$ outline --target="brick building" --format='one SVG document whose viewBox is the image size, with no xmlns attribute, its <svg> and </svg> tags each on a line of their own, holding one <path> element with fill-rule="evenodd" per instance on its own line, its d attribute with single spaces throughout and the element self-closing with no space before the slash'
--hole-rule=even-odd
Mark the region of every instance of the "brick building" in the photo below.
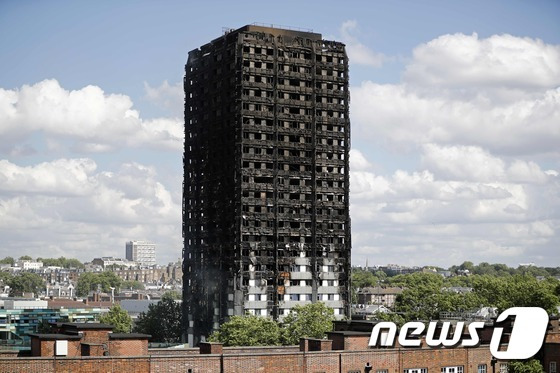
<svg viewBox="0 0 560 373">
<path fill-rule="evenodd" d="M 54 333 L 30 333 L 31 341 L 31 356 L 36 357 L 60 357 L 111 356 L 140 356 L 148 354 L 148 339 L 151 335 L 132 333 L 112 333 L 113 326 L 99 323 L 60 323 L 56 325 Z"/>
<path fill-rule="evenodd" d="M 199 348 L 173 349 L 148 349 L 144 336 L 131 335 L 127 338 L 120 335 L 112 335 L 108 326 L 64 326 L 54 335 L 34 335 L 36 357 L 16 357 L 11 353 L 3 353 L 0 349 L 0 372 L 27 372 L 34 371 L 47 373 L 60 371 L 77 372 L 133 371 L 138 373 L 147 372 L 205 372 L 320 373 L 362 373 L 367 363 L 372 366 L 372 372 L 383 373 L 505 373 L 509 362 L 493 359 L 488 344 L 491 333 L 480 332 L 481 343 L 475 347 L 427 348 L 423 340 L 420 347 L 401 347 L 397 344 L 393 347 L 367 347 L 372 323 L 362 322 L 342 322 L 334 327 L 338 330 L 330 333 L 328 339 L 302 339 L 299 346 L 267 347 L 225 347 L 216 343 L 201 343 Z M 554 373 L 560 361 L 560 330 L 557 318 L 551 318 L 544 346 L 534 357 L 542 361 L 545 373 Z M 67 340 L 67 345 L 60 347 L 65 356 L 55 356 L 58 340 Z M 494 326 L 489 324 L 487 332 Z"/>
</svg>

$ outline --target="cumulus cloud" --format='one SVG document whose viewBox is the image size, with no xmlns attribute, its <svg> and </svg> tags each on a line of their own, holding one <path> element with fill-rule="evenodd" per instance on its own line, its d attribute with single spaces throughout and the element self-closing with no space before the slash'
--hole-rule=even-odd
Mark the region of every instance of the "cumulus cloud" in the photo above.
<svg viewBox="0 0 560 373">
<path fill-rule="evenodd" d="M 182 117 L 184 108 L 184 91 L 181 83 L 170 85 L 166 79 L 159 87 L 151 87 L 147 82 L 144 82 L 144 87 L 147 99 L 157 105 L 170 111 L 175 117 Z"/>
<path fill-rule="evenodd" d="M 494 105 L 491 98 L 462 100 L 448 96 L 444 90 L 430 96 L 423 95 L 412 87 L 405 84 L 399 85 L 383 85 L 365 81 L 360 87 L 355 87 L 352 91 L 352 119 L 355 124 L 354 133 L 377 143 L 381 140 L 383 145 L 397 149 L 415 149 L 425 143 L 434 143 L 476 145 L 503 154 L 531 154 L 558 153 L 560 140 L 560 89 L 553 89 L 542 92 L 537 97 L 517 100 L 501 105 Z"/>
<path fill-rule="evenodd" d="M 33 85 L 25 85 L 19 90 L 0 89 L 0 141 L 0 151 L 11 152 L 16 141 L 21 142 L 35 133 L 42 133 L 49 141 L 70 140 L 74 142 L 73 149 L 82 152 L 104 152 L 123 146 L 134 147 L 145 146 L 153 148 L 178 150 L 182 148 L 183 136 L 183 120 L 162 118 L 150 120 L 142 120 L 138 111 L 134 110 L 132 101 L 127 95 L 107 94 L 100 88 L 92 85 L 76 90 L 70 91 L 62 88 L 56 80 L 45 80 Z"/>
<path fill-rule="evenodd" d="M 458 34 L 444 35 L 419 46 L 414 49 L 412 61 L 407 65 L 404 74 L 404 79 L 408 82 L 430 86 L 434 85 L 456 87 L 463 89 L 470 87 L 480 88 L 501 86 L 511 88 L 529 89 L 536 88 L 557 88 L 560 84 L 560 46 L 546 44 L 539 39 L 521 38 L 506 34 L 502 35 L 495 35 L 481 40 L 475 32 L 471 35 Z"/>
<path fill-rule="evenodd" d="M 0 256 L 12 255 L 17 252 L 43 256 L 55 253 L 87 260 L 103 255 L 122 256 L 125 241 L 133 239 L 157 240 L 160 255 L 170 260 L 180 257 L 182 243 L 181 232 L 181 200 L 159 181 L 159 176 L 154 168 L 136 163 L 125 163 L 117 171 L 99 171 L 95 160 L 84 158 L 80 159 L 61 159 L 32 166 L 20 166 L 5 160 L 0 161 L 0 217 L 0 233 L 4 243 L 0 251 Z"/>
<path fill-rule="evenodd" d="M 88 181 L 88 175 L 95 171 L 96 166 L 95 162 L 90 159 L 61 159 L 50 162 L 45 162 L 35 166 L 21 167 L 6 160 L 0 160 L 0 192 L 5 192 L 21 194 L 37 193 L 49 195 L 70 196 L 86 195 L 92 191 L 92 185 Z"/>
<path fill-rule="evenodd" d="M 479 39 L 475 34 L 471 36 L 457 34 L 442 36 L 416 48 L 403 76 L 403 81 L 398 84 L 378 84 L 368 81 L 352 89 L 352 99 L 351 113 L 354 125 L 354 134 L 393 149 L 409 151 L 416 150 L 424 144 L 435 143 L 453 145 L 478 146 L 497 154 L 521 155 L 558 154 L 560 136 L 560 46 L 546 44 L 539 40 L 502 35 L 495 35 L 486 39 Z"/>
<path fill-rule="evenodd" d="M 558 164 L 560 137 L 560 46 L 547 44 L 537 39 L 500 35 L 483 38 L 473 35 L 454 34 L 441 36 L 415 48 L 411 59 L 407 64 L 400 83 L 382 84 L 366 81 L 352 88 L 352 105 L 353 135 L 389 150 L 406 153 L 420 161 L 418 170 L 394 170 L 391 174 L 381 175 L 358 166 L 368 161 L 358 157 L 357 167 L 351 170 L 351 196 L 355 254 L 355 261 L 360 262 L 382 256 L 384 261 L 408 264 L 431 263 L 445 266 L 467 260 L 505 262 L 512 265 L 529 261 L 546 265 L 552 259 L 557 260 L 558 232 L 560 228 L 560 182 L 558 170 L 544 168 L 537 160 L 548 159 L 547 164 Z"/>
<path fill-rule="evenodd" d="M 366 159 L 362 152 L 361 152 L 357 149 L 351 149 L 350 152 L 350 158 L 351 168 L 356 171 L 360 171 L 367 170 L 372 168 L 372 164 Z"/>
<path fill-rule="evenodd" d="M 381 53 L 374 52 L 374 51 L 359 41 L 355 35 L 358 26 L 356 20 L 348 20 L 343 23 L 340 29 L 341 39 L 346 45 L 346 50 L 349 58 L 352 64 L 363 65 L 374 67 L 381 67 L 387 58 L 386 56 Z"/>
<path fill-rule="evenodd" d="M 369 257 L 371 263 L 378 261 L 415 265 L 432 263 L 446 266 L 466 260 L 504 262 L 516 265 L 516 258 L 523 257 L 535 262 L 543 262 L 544 258 L 555 254 L 560 220 L 560 180 L 555 172 L 544 172 L 537 164 L 520 160 L 506 161 L 478 148 L 468 147 L 442 147 L 431 144 L 423 149 L 423 171 L 409 171 L 397 170 L 391 175 L 378 175 L 370 171 L 351 171 L 351 214 L 353 221 L 353 241 L 355 262 L 362 263 Z M 475 167 L 477 163 L 488 165 L 487 169 L 479 170 Z"/>
</svg>

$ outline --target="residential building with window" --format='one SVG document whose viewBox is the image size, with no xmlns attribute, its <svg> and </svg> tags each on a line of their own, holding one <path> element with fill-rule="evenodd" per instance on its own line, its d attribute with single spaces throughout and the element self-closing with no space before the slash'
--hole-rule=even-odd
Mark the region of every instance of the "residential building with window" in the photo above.
<svg viewBox="0 0 560 373">
<path fill-rule="evenodd" d="M 231 316 L 253 313 L 280 319 L 295 305 L 321 301 L 333 308 L 337 317 L 350 316 L 349 276 L 350 272 L 349 162 L 350 136 L 348 76 L 348 60 L 343 43 L 324 40 L 320 34 L 307 31 L 249 25 L 236 30 L 229 30 L 223 35 L 189 53 L 184 83 L 185 95 L 185 120 L 183 222 L 184 250 L 183 255 L 185 332 L 191 345 L 197 344 Z M 267 295 L 259 300 L 248 300 L 251 294 Z"/>
</svg>

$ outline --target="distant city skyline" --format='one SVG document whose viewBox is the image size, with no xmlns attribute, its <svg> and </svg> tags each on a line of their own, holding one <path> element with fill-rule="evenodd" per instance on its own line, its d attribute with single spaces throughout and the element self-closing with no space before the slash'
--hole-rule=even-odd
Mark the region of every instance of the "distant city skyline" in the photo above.
<svg viewBox="0 0 560 373">
<path fill-rule="evenodd" d="M 60 1 L 0 2 L 0 44 L 3 49 L 0 72 L 0 256 L 65 257 L 86 261 L 99 256 L 121 256 L 123 242 L 139 237 L 158 243 L 158 263 L 174 262 L 181 256 L 181 204 L 183 121 L 182 77 L 188 51 L 221 35 L 222 27 L 236 28 L 255 21 L 314 29 L 326 38 L 346 42 L 350 63 L 350 118 L 352 125 L 351 177 L 352 263 L 356 265 L 394 263 L 410 266 L 436 265 L 446 268 L 464 261 L 502 263 L 512 266 L 533 261 L 538 266 L 560 266 L 560 61 L 560 3 L 553 1 L 474 1 L 463 3 L 431 0 L 419 3 L 406 1 L 351 3 L 343 8 L 333 1 L 325 1 L 319 14 L 314 4 L 289 1 L 269 7 L 261 2 L 245 2 L 243 9 L 231 2 L 196 2 L 72 3 Z"/>
</svg>

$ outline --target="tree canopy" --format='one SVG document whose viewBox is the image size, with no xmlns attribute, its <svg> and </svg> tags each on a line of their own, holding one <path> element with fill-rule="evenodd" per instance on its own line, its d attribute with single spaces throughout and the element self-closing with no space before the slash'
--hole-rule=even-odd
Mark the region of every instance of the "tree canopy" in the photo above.
<svg viewBox="0 0 560 373">
<path fill-rule="evenodd" d="M 130 333 L 132 326 L 132 320 L 127 311 L 123 309 L 120 305 L 116 304 L 117 305 L 112 306 L 107 313 L 100 316 L 100 322 L 105 324 L 109 324 L 114 326 L 113 332 L 118 333 Z"/>
<path fill-rule="evenodd" d="M 284 319 L 282 323 L 282 336 L 284 344 L 298 344 L 301 337 L 319 338 L 323 338 L 327 332 L 332 331 L 333 323 L 335 319 L 333 309 L 320 302 L 303 305 L 297 305 L 291 308 L 290 312 Z"/>
<path fill-rule="evenodd" d="M 7 282 L 10 287 L 10 296 L 15 296 L 21 294 L 25 292 L 31 292 L 37 295 L 39 291 L 43 289 L 44 285 L 43 279 L 38 275 L 34 273 L 24 272 L 19 274 L 8 279 Z"/>
<path fill-rule="evenodd" d="M 11 279 L 12 275 L 8 272 L 4 271 L 0 271 L 0 284 L 8 284 L 8 281 Z"/>
<path fill-rule="evenodd" d="M 298 305 L 292 308 L 290 312 L 284 319 L 282 323 L 278 323 L 268 318 L 254 315 L 232 316 L 229 321 L 221 325 L 219 329 L 210 336 L 209 341 L 222 342 L 226 346 L 246 346 L 269 345 L 293 345 L 299 343 L 299 339 L 303 337 L 318 338 L 323 338 L 327 332 L 332 330 L 334 318 L 334 311 L 323 303 L 319 302 L 303 305 Z"/>
<path fill-rule="evenodd" d="M 134 331 L 137 332 L 152 335 L 150 341 L 154 342 L 177 343 L 181 341 L 182 327 L 182 313 L 181 304 L 177 302 L 169 297 L 164 297 L 156 304 L 150 304 L 148 311 L 139 315 Z"/>
<path fill-rule="evenodd" d="M 405 287 L 405 289 L 397 298 L 395 305 L 395 311 L 401 313 L 407 321 L 414 320 L 429 320 L 438 318 L 440 312 L 448 312 L 469 311 L 483 306 L 496 307 L 499 312 L 511 307 L 541 307 L 551 314 L 556 313 L 560 300 L 558 292 L 560 282 L 553 278 L 538 280 L 530 275 L 511 275 L 500 277 L 488 275 L 475 275 L 467 277 L 462 277 L 462 281 L 455 278 L 444 281 L 441 276 L 421 272 L 408 275 L 395 276 L 391 281 Z M 459 293 L 448 290 L 448 286 L 463 286 L 473 289 L 464 293 Z"/>
<path fill-rule="evenodd" d="M 352 286 L 356 288 L 372 287 L 377 285 L 379 281 L 378 277 L 375 276 L 372 272 L 365 270 L 353 270 L 351 279 L 352 281 Z"/>
<path fill-rule="evenodd" d="M 209 337 L 209 341 L 214 342 L 220 342 L 227 346 L 260 346 L 279 345 L 281 342 L 281 334 L 279 326 L 276 322 L 271 319 L 263 317 L 251 315 L 243 316 L 232 316 L 229 321 L 225 323 Z"/>
<path fill-rule="evenodd" d="M 0 264 L 10 264 L 8 265 L 13 266 L 15 263 L 15 259 L 12 257 L 8 256 L 0 260 Z"/>
<path fill-rule="evenodd" d="M 531 359 L 527 361 L 513 361 L 509 363 L 508 368 L 508 373 L 544 373 L 545 371 L 542 365 L 539 360 Z"/>
<path fill-rule="evenodd" d="M 44 266 L 52 266 L 66 268 L 84 268 L 84 264 L 77 259 L 70 258 L 66 258 L 62 256 L 58 258 L 37 258 L 37 261 L 42 262 Z"/>
<path fill-rule="evenodd" d="M 112 272 L 107 271 L 99 273 L 86 272 L 80 275 L 77 285 L 76 290 L 78 296 L 87 296 L 90 290 L 95 290 L 99 284 L 103 292 L 110 292 L 112 287 L 117 288 L 121 286 L 122 280 L 116 275 Z"/>
<path fill-rule="evenodd" d="M 122 281 L 121 286 L 120 284 L 121 289 L 144 290 L 145 288 L 144 284 L 138 281 Z"/>
</svg>

